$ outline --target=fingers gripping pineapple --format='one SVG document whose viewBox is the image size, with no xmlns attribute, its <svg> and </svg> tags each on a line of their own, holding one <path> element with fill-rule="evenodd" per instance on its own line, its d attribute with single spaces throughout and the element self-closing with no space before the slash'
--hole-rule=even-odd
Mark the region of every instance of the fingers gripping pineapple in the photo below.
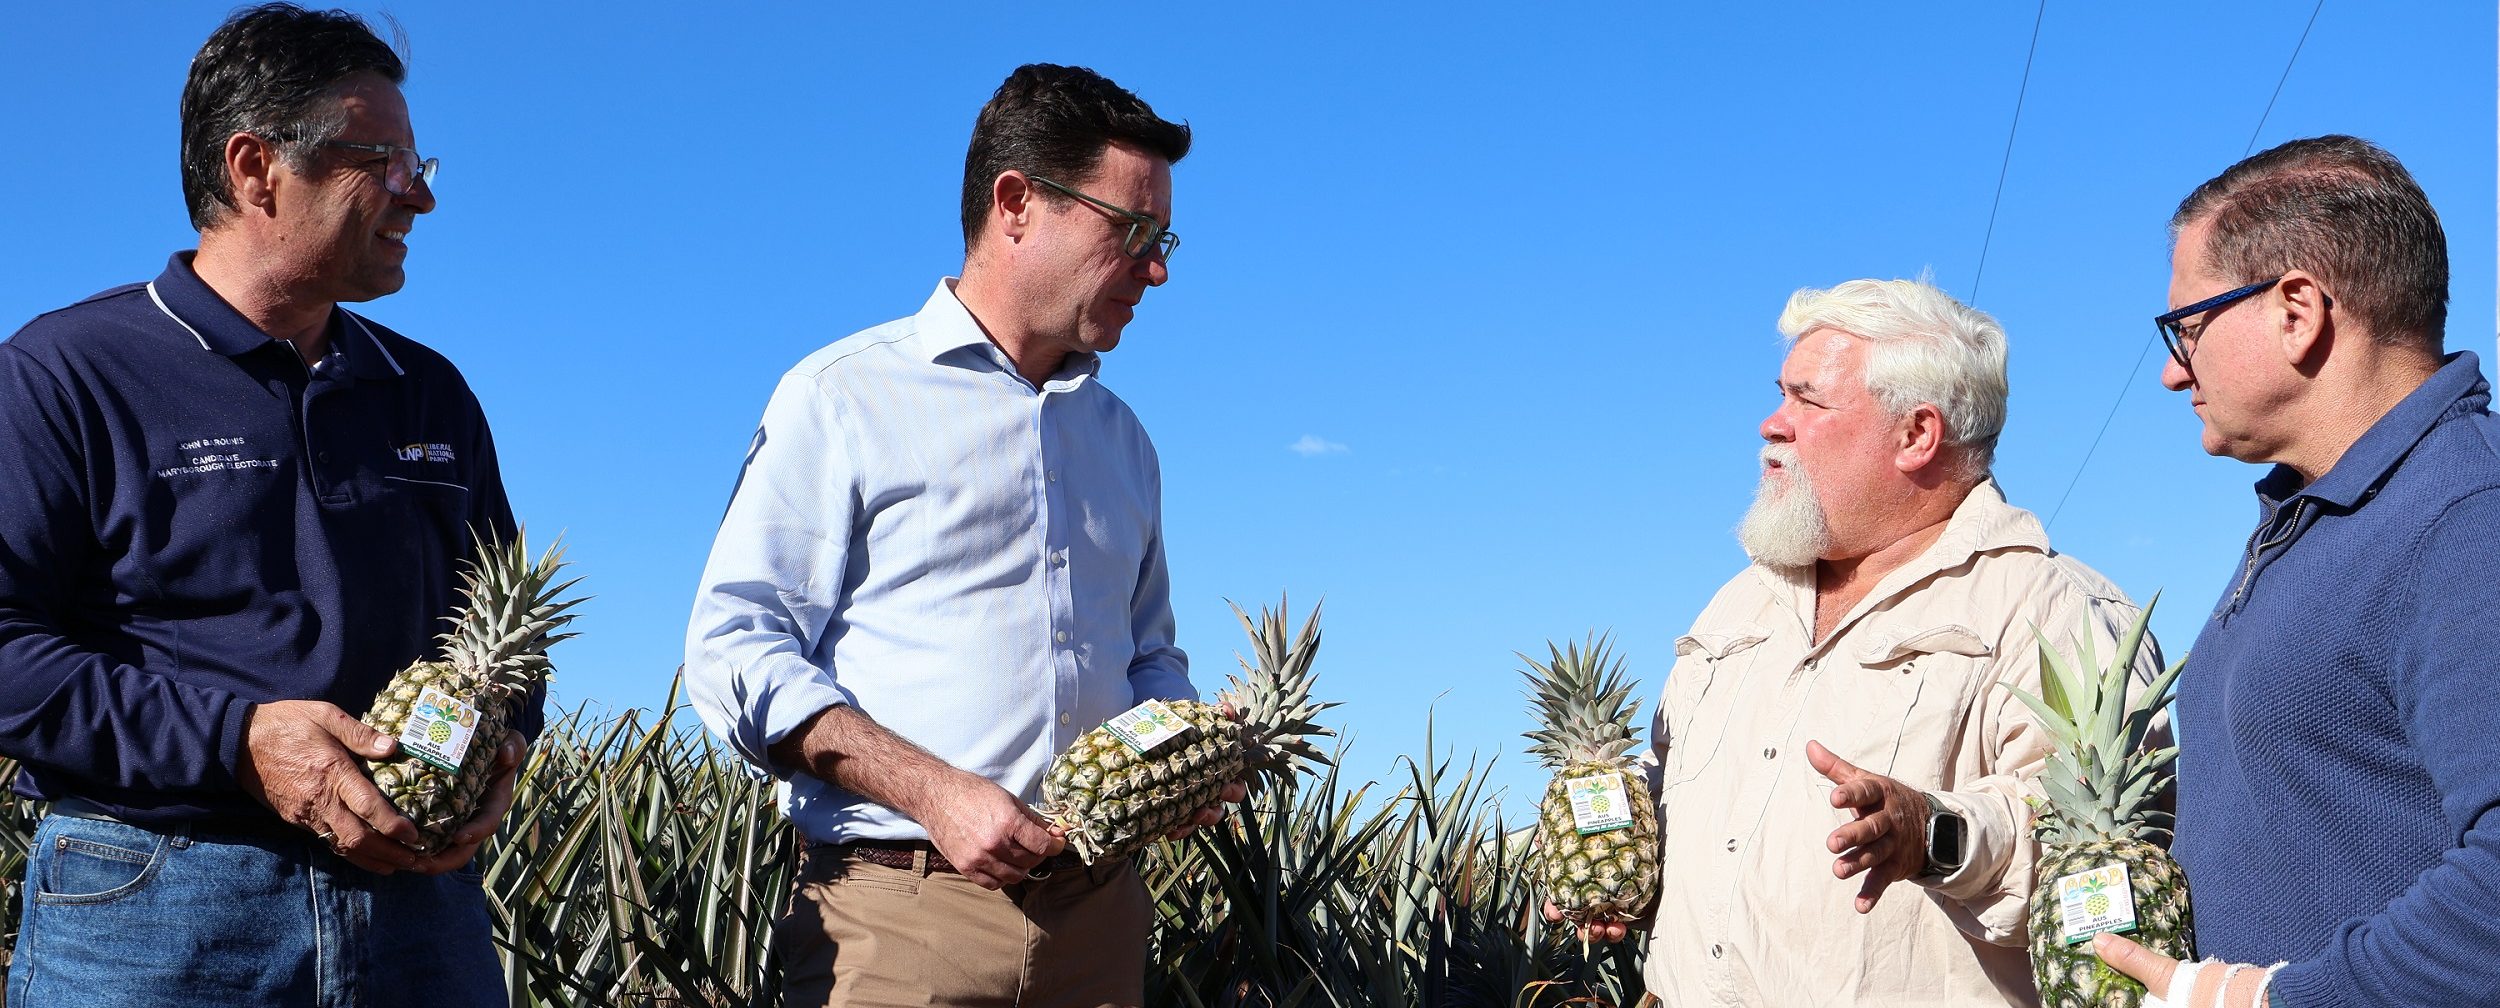
<svg viewBox="0 0 2500 1008">
<path fill-rule="evenodd" d="M 1549 643 L 1550 660 L 1542 664 L 1524 655 L 1533 709 L 1544 727 L 1526 735 L 1537 743 L 1528 749 L 1555 771 L 1541 805 L 1539 873 L 1550 900 L 1573 923 L 1632 920 L 1646 913 L 1656 888 L 1659 841 L 1655 807 L 1644 774 L 1634 766 L 1632 721 L 1637 707 L 1620 658 L 1609 662 L 1608 641 L 1598 637 L 1585 651 L 1577 644 L 1559 650 Z"/>
<path fill-rule="evenodd" d="M 398 756 L 366 764 L 380 791 L 418 827 L 421 850 L 440 850 L 482 803 L 494 777 L 493 766 L 520 705 L 552 672 L 546 649 L 574 634 L 557 632 L 575 617 L 568 612 L 580 598 L 557 600 L 579 582 L 552 583 L 563 565 L 561 543 L 533 562 L 528 557 L 524 538 L 508 544 L 478 543 L 477 554 L 466 563 L 464 601 L 448 619 L 452 628 L 441 635 L 443 661 L 419 661 L 396 674 L 361 720 L 401 744 Z"/>
<path fill-rule="evenodd" d="M 2044 845 L 2028 918 L 2035 975 L 2045 1008 L 2135 1008 L 2145 997 L 2145 987 L 2105 966 L 2092 951 L 2090 937 L 2103 931 L 2120 931 L 2149 948 L 2176 959 L 2191 959 L 2194 945 L 2185 872 L 2152 837 L 2167 834 L 2170 816 L 2151 805 L 2171 780 L 2177 747 L 2146 751 L 2145 739 L 2184 665 L 2182 660 L 2130 696 L 2131 674 L 2153 607 L 2150 603 L 2123 636 L 2107 669 L 2097 668 L 2088 633 L 2079 660 L 2070 660 L 2040 640 L 2043 698 L 2009 687 L 2058 739 L 2039 780 L 2047 801 L 2036 801 L 2035 833 Z"/>
<path fill-rule="evenodd" d="M 1149 702 L 1110 723 L 1088 731 L 1052 762 L 1036 810 L 1065 831 L 1069 847 L 1088 865 L 1132 855 L 1192 819 L 1198 810 L 1215 804 L 1224 787 L 1253 768 L 1275 776 L 1330 762 L 1309 739 L 1334 733 L 1311 722 L 1312 716 L 1334 705 L 1309 702 L 1310 666 L 1319 642 L 1317 606 L 1289 643 L 1284 605 L 1254 623 L 1236 604 L 1234 610 L 1252 639 L 1253 658 L 1215 704 L 1189 700 Z M 1221 704 L 1229 703 L 1238 718 L 1226 716 Z"/>
</svg>

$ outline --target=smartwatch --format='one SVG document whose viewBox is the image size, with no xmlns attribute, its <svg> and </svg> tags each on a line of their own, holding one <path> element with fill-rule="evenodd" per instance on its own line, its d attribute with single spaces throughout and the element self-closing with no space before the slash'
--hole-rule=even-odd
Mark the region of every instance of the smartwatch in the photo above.
<svg viewBox="0 0 2500 1008">
<path fill-rule="evenodd" d="M 1940 807 L 1930 796 L 1926 832 L 1926 855 L 1923 876 L 1930 878 L 1943 878 L 1959 870 L 1966 861 L 1966 824 L 1962 815 Z"/>
</svg>

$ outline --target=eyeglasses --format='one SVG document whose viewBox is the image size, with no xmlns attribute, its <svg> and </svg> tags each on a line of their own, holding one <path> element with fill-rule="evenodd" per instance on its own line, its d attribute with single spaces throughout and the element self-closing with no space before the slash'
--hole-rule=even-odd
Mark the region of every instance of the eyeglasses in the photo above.
<svg viewBox="0 0 2500 1008">
<path fill-rule="evenodd" d="M 1063 194 L 1086 202 L 1129 221 L 1130 228 L 1122 244 L 1122 251 L 1134 259 L 1151 258 L 1168 263 L 1180 243 L 1180 237 L 1150 216 L 1106 202 L 1058 182 L 1038 175 L 1027 175 L 1034 182 Z"/>
<path fill-rule="evenodd" d="M 2154 321 L 2171 356 L 2185 369 L 2192 370 L 2190 362 L 2195 342 L 2211 320 L 2195 325 L 2192 331 L 2183 321 L 2202 313 L 2223 308 L 2269 289 L 2282 280 L 2279 276 L 2232 290 L 2157 316 Z"/>
<path fill-rule="evenodd" d="M 383 181 L 385 189 L 394 195 L 407 196 L 419 181 L 430 186 L 439 169 L 439 159 L 422 157 L 414 149 L 385 144 L 367 144 L 333 140 L 325 142 L 330 146 L 344 149 L 365 151 L 383 155 L 388 159 L 383 166 Z M 375 167 L 368 163 L 364 167 Z"/>
</svg>

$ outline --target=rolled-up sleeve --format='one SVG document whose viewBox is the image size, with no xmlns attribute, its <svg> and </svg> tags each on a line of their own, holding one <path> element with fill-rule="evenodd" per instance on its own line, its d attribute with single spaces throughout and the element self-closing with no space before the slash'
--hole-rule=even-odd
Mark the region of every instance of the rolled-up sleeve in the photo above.
<svg viewBox="0 0 2500 1008">
<path fill-rule="evenodd" d="M 817 713 L 850 700 L 830 662 L 816 660 L 844 589 L 853 525 L 861 512 L 854 452 L 848 449 L 838 400 L 810 374 L 792 373 L 774 391 L 752 443 L 698 587 L 686 636 L 685 673 L 689 699 L 707 727 L 749 761 L 781 777 L 792 771 L 772 764 L 768 749 Z"/>
</svg>

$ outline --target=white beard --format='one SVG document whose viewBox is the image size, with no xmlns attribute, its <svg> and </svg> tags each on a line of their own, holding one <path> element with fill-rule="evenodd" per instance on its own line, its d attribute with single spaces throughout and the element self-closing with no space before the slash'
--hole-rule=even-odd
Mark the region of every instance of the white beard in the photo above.
<svg viewBox="0 0 2500 1008">
<path fill-rule="evenodd" d="M 1774 486 L 1766 470 L 1753 503 L 1736 531 L 1740 544 L 1755 562 L 1766 567 L 1789 570 L 1811 567 L 1831 543 L 1827 519 L 1792 445 L 1772 444 L 1764 446 L 1760 456 L 1765 462 L 1778 461 L 1785 472 L 1782 484 Z"/>
</svg>

